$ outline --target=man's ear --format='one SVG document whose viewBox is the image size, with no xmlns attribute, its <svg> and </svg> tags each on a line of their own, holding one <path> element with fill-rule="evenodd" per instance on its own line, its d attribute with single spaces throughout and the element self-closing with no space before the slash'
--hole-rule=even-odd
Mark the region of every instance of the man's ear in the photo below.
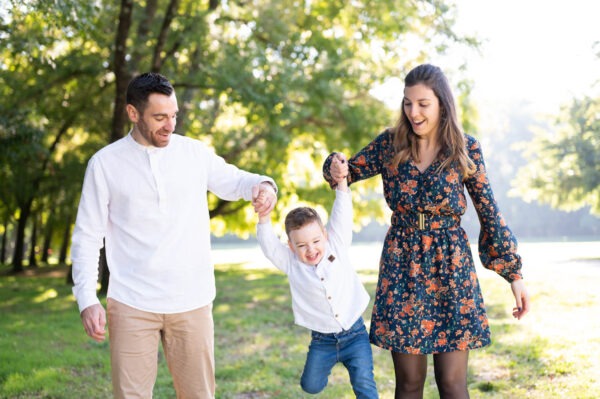
<svg viewBox="0 0 600 399">
<path fill-rule="evenodd" d="M 127 104 L 126 107 L 126 111 L 129 118 L 131 122 L 136 123 L 138 122 L 141 117 L 137 109 L 131 104 Z"/>
</svg>

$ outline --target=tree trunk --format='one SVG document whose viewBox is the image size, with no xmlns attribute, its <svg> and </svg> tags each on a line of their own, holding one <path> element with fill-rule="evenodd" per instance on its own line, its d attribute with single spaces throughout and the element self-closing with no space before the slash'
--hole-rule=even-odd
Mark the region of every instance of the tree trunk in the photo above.
<svg viewBox="0 0 600 399">
<path fill-rule="evenodd" d="M 29 257 L 29 267 L 38 267 L 36 252 L 38 233 L 38 215 L 34 214 L 32 221 L 32 231 L 30 240 Z"/>
<path fill-rule="evenodd" d="M 0 249 L 0 264 L 4 264 L 6 259 L 7 246 L 8 238 L 8 218 L 7 216 L 3 222 L 4 232 L 2 236 L 2 239 Z"/>
<path fill-rule="evenodd" d="M 69 214 L 66 219 L 66 222 L 59 254 L 59 259 L 58 261 L 60 265 L 67 264 L 66 260 L 67 258 L 67 254 L 71 237 L 72 220 L 72 216 Z M 66 276 L 66 284 L 73 285 L 74 283 L 72 275 L 72 267 L 68 267 L 68 272 Z"/>
<path fill-rule="evenodd" d="M 62 241 L 60 248 L 59 256 L 58 260 L 59 264 L 67 264 L 67 254 L 71 237 L 72 219 L 72 215 L 69 214 L 66 219 L 65 229 L 63 234 Z"/>
<path fill-rule="evenodd" d="M 115 40 L 115 49 L 113 65 L 113 70 L 116 80 L 114 109 L 110 142 L 113 142 L 123 137 L 126 124 L 127 124 L 127 116 L 125 112 L 126 100 L 126 89 L 131 77 L 128 71 L 126 58 L 127 52 L 127 40 L 132 21 L 133 0 L 122 0 L 116 37 Z"/>
<path fill-rule="evenodd" d="M 25 232 L 27 221 L 30 215 L 32 201 L 30 201 L 20 208 L 20 215 L 17 224 L 16 238 L 12 264 L 13 267 L 12 270 L 15 274 L 23 271 L 24 249 L 24 242 Z"/>
<path fill-rule="evenodd" d="M 100 251 L 99 262 L 99 271 L 100 289 L 98 293 L 101 296 L 106 296 L 108 290 L 109 280 L 110 275 L 106 257 L 106 249 L 104 244 Z"/>
<path fill-rule="evenodd" d="M 43 264 L 48 264 L 50 251 L 51 253 L 52 238 L 54 227 L 54 218 L 49 217 L 46 224 L 43 239 L 41 258 L 40 259 Z"/>
<path fill-rule="evenodd" d="M 179 0 L 170 0 L 166 10 L 162 25 L 158 36 L 156 45 L 155 45 L 151 68 L 152 72 L 156 72 L 159 73 L 162 67 L 165 57 L 162 56 L 169 30 L 179 4 Z M 175 47 L 166 53 L 171 54 L 176 50 L 177 45 Z"/>
<path fill-rule="evenodd" d="M 143 16 L 138 26 L 136 43 L 145 43 L 149 40 L 150 28 L 154 26 L 155 22 L 155 18 L 158 8 L 158 0 L 146 0 L 146 7 L 145 5 Z M 129 62 L 129 70 L 135 74 L 139 72 L 138 62 L 143 59 L 143 54 L 148 50 L 143 46 L 134 46 L 130 51 L 131 55 Z"/>
</svg>

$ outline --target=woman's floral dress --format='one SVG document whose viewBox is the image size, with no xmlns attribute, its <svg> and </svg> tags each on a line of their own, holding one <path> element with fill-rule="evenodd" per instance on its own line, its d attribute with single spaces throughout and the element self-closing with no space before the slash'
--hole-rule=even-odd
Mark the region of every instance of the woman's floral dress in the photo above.
<svg viewBox="0 0 600 399">
<path fill-rule="evenodd" d="M 393 168 L 388 164 L 393 154 L 391 130 L 386 130 L 367 146 L 349 160 L 349 182 L 353 183 L 381 173 L 385 199 L 393 213 L 391 224 L 385 239 L 380 262 L 379 276 L 371 322 L 370 339 L 374 345 L 398 352 L 414 354 L 441 353 L 482 347 L 490 343 L 490 329 L 470 247 L 465 231 L 460 226 L 460 219 L 466 209 L 465 185 L 476 208 L 481 225 L 479 240 L 479 253 L 483 266 L 493 270 L 510 282 L 521 278 L 521 260 L 517 252 L 517 242 L 500 213 L 489 184 L 479 142 L 471 136 L 465 135 L 469 155 L 477 167 L 476 173 L 463 182 L 462 175 L 457 166 L 438 172 L 439 159 L 421 173 L 412 160 Z M 328 181 L 331 155 L 323 169 Z"/>
</svg>

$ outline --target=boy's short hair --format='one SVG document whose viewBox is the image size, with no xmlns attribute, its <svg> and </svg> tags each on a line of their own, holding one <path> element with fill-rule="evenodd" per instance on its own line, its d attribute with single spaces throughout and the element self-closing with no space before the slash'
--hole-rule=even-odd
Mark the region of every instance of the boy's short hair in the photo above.
<svg viewBox="0 0 600 399">
<path fill-rule="evenodd" d="M 323 224 L 320 217 L 314 208 L 307 207 L 299 207 L 294 209 L 288 213 L 285 219 L 285 227 L 286 233 L 289 237 L 290 232 L 294 230 L 298 230 L 304 226 L 313 222 L 317 222 L 321 228 L 323 228 Z"/>
</svg>

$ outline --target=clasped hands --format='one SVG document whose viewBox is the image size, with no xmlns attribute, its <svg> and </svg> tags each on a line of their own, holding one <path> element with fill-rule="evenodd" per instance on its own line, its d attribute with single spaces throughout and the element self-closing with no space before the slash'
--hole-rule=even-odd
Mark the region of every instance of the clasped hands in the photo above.
<svg viewBox="0 0 600 399">
<path fill-rule="evenodd" d="M 330 166 L 330 170 L 329 170 L 331 178 L 336 184 L 336 185 L 341 183 L 347 179 L 348 173 L 348 163 L 344 154 L 342 153 L 334 153 Z"/>
<path fill-rule="evenodd" d="M 277 197 L 274 186 L 268 182 L 261 182 L 261 183 L 252 187 L 252 204 L 256 213 L 261 217 L 268 215 L 274 208 L 277 201 Z"/>
</svg>

